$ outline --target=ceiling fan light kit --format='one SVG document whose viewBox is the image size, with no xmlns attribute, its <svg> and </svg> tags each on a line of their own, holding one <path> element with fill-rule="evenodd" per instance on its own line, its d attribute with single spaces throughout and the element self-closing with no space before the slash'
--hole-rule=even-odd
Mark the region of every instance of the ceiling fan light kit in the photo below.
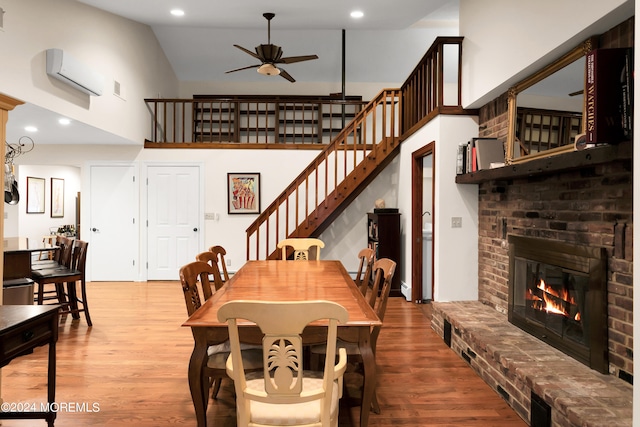
<svg viewBox="0 0 640 427">
<path fill-rule="evenodd" d="M 257 72 L 261 74 L 270 76 L 273 75 L 278 75 L 282 72 L 274 65 L 269 63 L 265 63 L 258 67 Z"/>
<path fill-rule="evenodd" d="M 253 68 L 257 68 L 258 73 L 269 76 L 278 75 L 293 83 L 296 80 L 285 70 L 279 67 L 275 64 L 288 64 L 310 60 L 318 59 L 318 55 L 309 55 L 289 57 L 282 57 L 283 52 L 280 46 L 271 44 L 270 39 L 270 23 L 275 15 L 274 13 L 264 13 L 263 16 L 268 20 L 268 43 L 259 45 L 255 49 L 255 53 L 245 48 L 238 45 L 233 45 L 237 48 L 248 54 L 256 59 L 260 60 L 262 64 L 253 65 L 228 71 L 225 73 L 230 73 Z"/>
</svg>

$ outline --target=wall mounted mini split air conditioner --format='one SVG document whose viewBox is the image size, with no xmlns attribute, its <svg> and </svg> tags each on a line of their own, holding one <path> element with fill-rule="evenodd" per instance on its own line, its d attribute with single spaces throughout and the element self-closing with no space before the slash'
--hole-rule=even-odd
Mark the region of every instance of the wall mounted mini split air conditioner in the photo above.
<svg viewBox="0 0 640 427">
<path fill-rule="evenodd" d="M 104 78 L 102 75 L 83 63 L 75 59 L 67 53 L 60 49 L 48 49 L 46 52 L 46 70 L 47 74 L 83 92 L 93 96 L 101 96 L 103 91 L 104 83 Z"/>
</svg>

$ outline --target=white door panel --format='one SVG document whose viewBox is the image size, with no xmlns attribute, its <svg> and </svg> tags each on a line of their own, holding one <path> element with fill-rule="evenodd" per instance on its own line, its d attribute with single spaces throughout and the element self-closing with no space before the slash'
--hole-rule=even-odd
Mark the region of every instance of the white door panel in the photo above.
<svg viewBox="0 0 640 427">
<path fill-rule="evenodd" d="M 198 251 L 200 231 L 199 219 L 201 211 L 199 181 L 199 166 L 149 166 L 147 170 L 148 182 L 148 280 L 178 280 L 178 269 L 183 265 L 194 260 Z"/>
<path fill-rule="evenodd" d="M 135 169 L 133 165 L 114 166 L 110 165 L 92 165 L 90 169 L 90 215 L 87 239 L 90 243 L 88 251 L 88 256 L 90 268 L 90 276 L 92 281 L 136 281 L 138 268 L 138 209 L 139 205 Z"/>
</svg>

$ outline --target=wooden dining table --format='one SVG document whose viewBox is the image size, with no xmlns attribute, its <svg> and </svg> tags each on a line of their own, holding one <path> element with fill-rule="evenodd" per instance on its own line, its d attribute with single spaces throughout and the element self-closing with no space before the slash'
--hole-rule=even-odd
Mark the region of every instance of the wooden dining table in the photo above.
<svg viewBox="0 0 640 427">
<path fill-rule="evenodd" d="M 190 359 L 188 375 L 190 389 L 199 427 L 207 427 L 206 412 L 208 397 L 208 382 L 203 380 L 203 369 L 207 362 L 207 350 L 210 345 L 221 343 L 228 339 L 227 323 L 218 322 L 217 309 L 226 302 L 237 300 L 285 301 L 329 300 L 342 305 L 349 312 L 349 321 L 337 327 L 339 340 L 357 343 L 362 355 L 364 376 L 360 418 L 360 427 L 367 427 L 376 378 L 376 364 L 370 341 L 370 333 L 373 326 L 381 325 L 381 321 L 369 305 L 340 261 L 332 260 L 300 261 L 263 260 L 259 261 L 247 261 L 230 280 L 202 305 L 182 326 L 191 328 L 195 341 L 194 349 Z M 321 324 L 312 324 L 303 331 L 303 344 L 318 344 L 326 341 L 326 331 Z M 240 339 L 246 343 L 261 344 L 262 335 L 254 323 L 243 322 L 240 329 Z"/>
</svg>

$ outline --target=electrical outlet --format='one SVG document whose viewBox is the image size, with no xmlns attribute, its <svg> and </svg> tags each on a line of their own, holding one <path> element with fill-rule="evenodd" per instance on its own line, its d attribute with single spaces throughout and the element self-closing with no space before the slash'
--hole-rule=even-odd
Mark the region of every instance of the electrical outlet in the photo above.
<svg viewBox="0 0 640 427">
<path fill-rule="evenodd" d="M 227 266 L 230 267 L 231 265 L 231 259 L 229 258 L 227 258 L 226 261 Z"/>
<path fill-rule="evenodd" d="M 454 228 L 461 228 L 462 226 L 462 218 L 460 217 L 451 217 L 451 227 Z"/>
<path fill-rule="evenodd" d="M 205 213 L 205 215 L 204 219 L 207 220 L 215 220 L 216 218 L 216 214 L 214 213 Z"/>
</svg>

